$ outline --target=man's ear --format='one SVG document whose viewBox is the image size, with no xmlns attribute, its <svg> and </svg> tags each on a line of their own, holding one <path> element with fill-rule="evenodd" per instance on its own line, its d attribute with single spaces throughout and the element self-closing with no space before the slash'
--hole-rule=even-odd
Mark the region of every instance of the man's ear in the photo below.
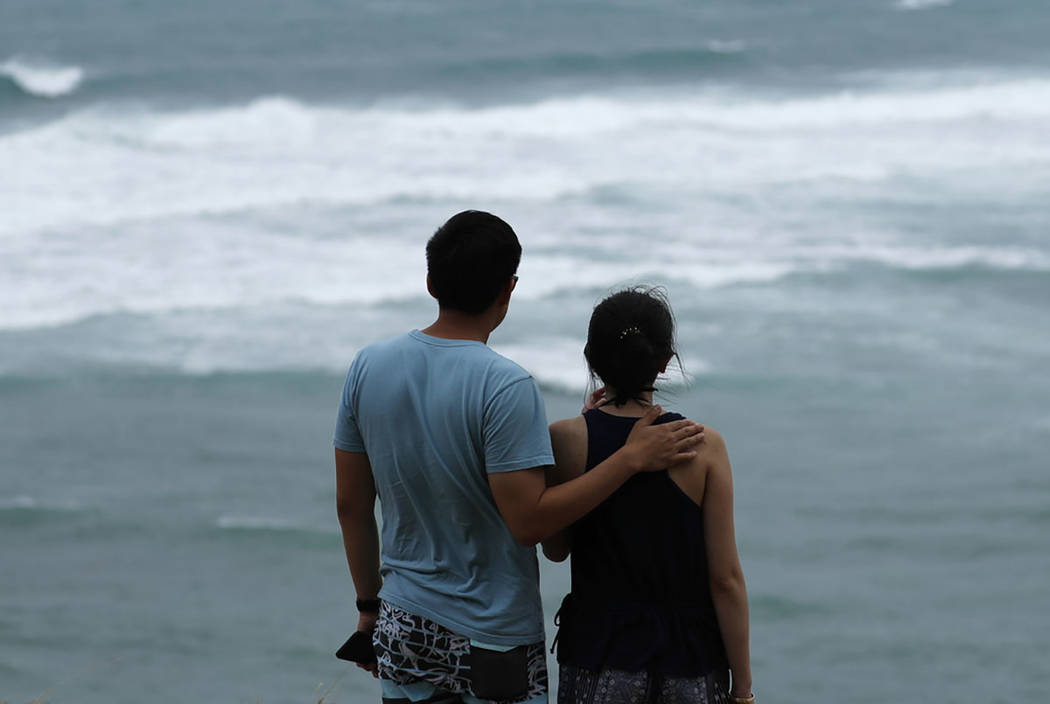
<svg viewBox="0 0 1050 704">
<path fill-rule="evenodd" d="M 438 299 L 434 291 L 429 273 L 426 278 L 426 282 L 427 290 L 430 296 L 436 299 Z"/>
<path fill-rule="evenodd" d="M 515 278 L 511 278 L 510 280 L 501 292 L 498 298 L 500 305 L 508 304 L 512 293 L 516 286 L 517 281 Z"/>
</svg>

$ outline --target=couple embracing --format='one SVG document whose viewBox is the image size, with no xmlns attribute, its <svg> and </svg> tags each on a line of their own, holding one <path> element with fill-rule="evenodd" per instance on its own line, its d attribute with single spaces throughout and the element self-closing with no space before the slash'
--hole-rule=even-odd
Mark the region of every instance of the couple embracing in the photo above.
<svg viewBox="0 0 1050 704">
<path fill-rule="evenodd" d="M 504 320 L 516 284 L 521 248 L 511 226 L 492 214 L 466 210 L 447 221 L 427 243 L 428 291 L 439 303 L 439 316 L 431 326 L 365 347 L 353 360 L 341 398 L 335 434 L 338 514 L 359 611 L 358 633 L 374 647 L 376 660 L 364 666 L 378 676 L 385 704 L 535 704 L 547 702 L 547 675 L 536 544 L 553 560 L 572 559 L 572 589 L 558 612 L 559 703 L 572 704 L 752 702 L 746 593 L 734 538 L 731 473 L 725 446 L 718 433 L 652 404 L 653 382 L 675 355 L 673 316 L 664 298 L 651 291 L 628 289 L 602 300 L 591 317 L 585 354 L 592 372 L 603 384 L 581 416 L 547 425 L 543 401 L 531 375 L 487 346 L 488 335 Z M 382 514 L 382 540 L 373 511 L 378 496 Z"/>
</svg>

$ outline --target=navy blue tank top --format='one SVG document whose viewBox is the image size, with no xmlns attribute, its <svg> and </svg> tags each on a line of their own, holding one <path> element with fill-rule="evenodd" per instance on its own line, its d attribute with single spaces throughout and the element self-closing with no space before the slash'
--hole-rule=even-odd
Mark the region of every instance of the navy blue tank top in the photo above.
<svg viewBox="0 0 1050 704">
<path fill-rule="evenodd" d="M 601 505 L 570 528 L 572 589 L 563 602 L 556 619 L 559 629 L 556 641 L 559 662 L 598 671 L 601 667 L 685 677 L 701 676 L 728 667 L 709 587 L 702 509 L 671 480 L 666 471 L 636 474 Z M 584 413 L 588 431 L 588 472 L 624 445 L 636 419 L 614 416 L 596 409 Z M 680 414 L 666 413 L 655 422 L 664 423 L 683 418 Z"/>
</svg>

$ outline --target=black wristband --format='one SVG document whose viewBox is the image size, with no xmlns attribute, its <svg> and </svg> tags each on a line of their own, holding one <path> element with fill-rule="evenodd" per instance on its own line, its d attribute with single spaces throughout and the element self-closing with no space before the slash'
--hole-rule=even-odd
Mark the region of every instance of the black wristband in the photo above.
<svg viewBox="0 0 1050 704">
<path fill-rule="evenodd" d="M 373 613 L 378 614 L 380 610 L 380 599 L 377 598 L 373 599 L 369 599 L 365 600 L 359 599 L 356 600 L 356 607 L 359 612 L 368 613 Z"/>
</svg>

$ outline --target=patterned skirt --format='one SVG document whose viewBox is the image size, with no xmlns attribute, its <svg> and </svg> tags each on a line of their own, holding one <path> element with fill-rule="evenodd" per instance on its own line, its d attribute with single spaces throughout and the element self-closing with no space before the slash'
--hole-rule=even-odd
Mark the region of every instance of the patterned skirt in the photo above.
<svg viewBox="0 0 1050 704">
<path fill-rule="evenodd" d="M 728 683 L 725 673 L 713 673 L 698 677 L 672 677 L 642 672 L 631 672 L 609 669 L 594 671 L 563 663 L 560 668 L 559 681 L 558 704 L 728 704 Z"/>
</svg>

